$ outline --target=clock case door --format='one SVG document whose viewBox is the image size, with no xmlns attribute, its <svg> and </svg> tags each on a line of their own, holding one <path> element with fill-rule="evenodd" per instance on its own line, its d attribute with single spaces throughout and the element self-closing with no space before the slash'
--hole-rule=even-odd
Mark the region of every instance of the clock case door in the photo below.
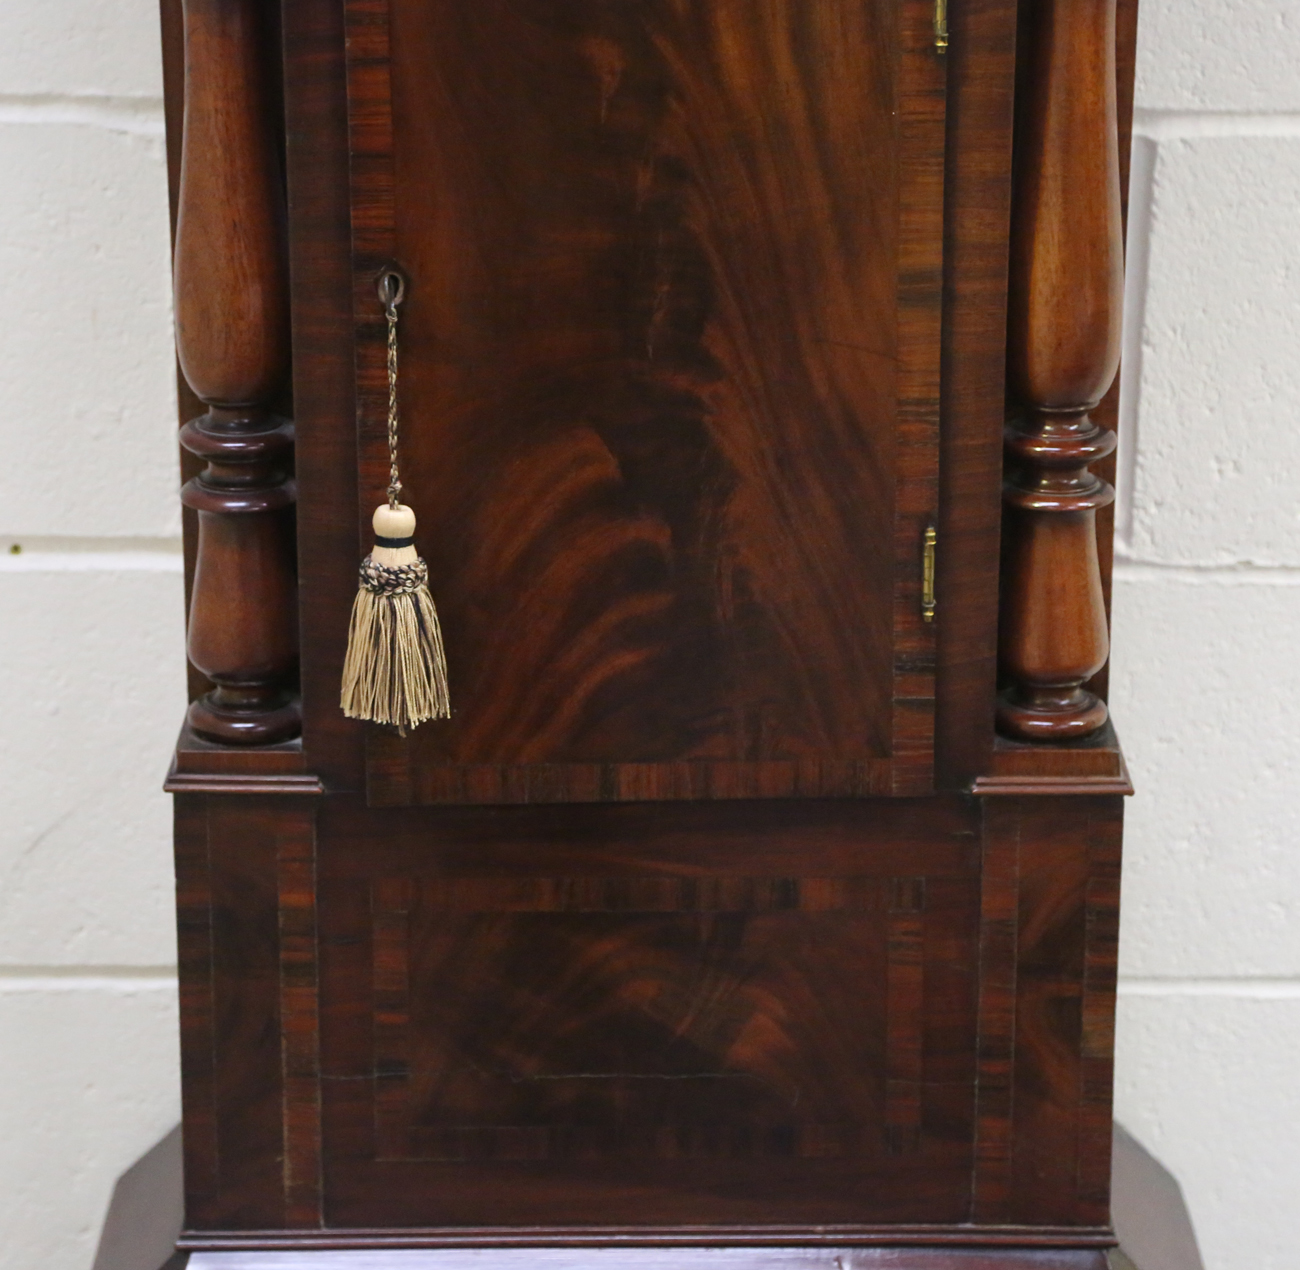
<svg viewBox="0 0 1300 1270">
<path fill-rule="evenodd" d="M 402 467 L 444 626 L 454 714 L 405 736 L 373 729 L 368 739 L 367 786 L 371 804 L 562 802 L 917 794 L 933 789 L 936 637 L 922 614 L 923 542 L 938 518 L 946 53 L 937 45 L 931 0 L 640 0 L 633 4 L 594 0 L 348 0 L 346 7 L 361 508 L 381 503 L 388 480 L 386 329 L 374 282 L 393 263 L 410 279 L 401 317 Z"/>
</svg>

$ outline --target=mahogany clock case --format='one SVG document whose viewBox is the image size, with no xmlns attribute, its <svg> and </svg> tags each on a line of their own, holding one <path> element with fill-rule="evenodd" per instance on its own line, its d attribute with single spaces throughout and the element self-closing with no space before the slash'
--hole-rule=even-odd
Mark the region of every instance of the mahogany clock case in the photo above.
<svg viewBox="0 0 1300 1270">
<path fill-rule="evenodd" d="M 172 198 L 183 219 L 182 138 L 192 199 L 203 73 L 192 59 L 186 126 L 184 35 L 205 23 L 248 54 L 212 99 L 249 102 L 284 204 L 266 203 L 264 241 L 284 250 L 285 369 L 254 384 L 257 412 L 200 383 L 182 331 L 182 415 L 232 421 L 187 429 L 187 554 L 195 702 L 174 759 L 188 1247 L 630 1245 L 770 1247 L 754 1258 L 923 1266 L 1101 1267 L 1107 1246 L 1112 1034 L 1123 764 L 1110 726 L 1077 743 L 1006 741 L 995 736 L 1011 211 L 1025 178 L 1013 151 L 1037 1 L 953 0 L 942 51 L 929 1 L 283 0 L 162 0 Z M 407 476 L 446 629 L 457 716 L 401 738 L 342 718 L 337 693 L 357 566 L 384 483 L 381 322 L 372 279 L 393 260 L 412 278 L 404 338 Z M 212 458 L 217 433 L 276 490 L 231 559 L 270 561 L 292 520 L 297 568 L 245 572 L 238 606 L 212 617 L 221 519 L 236 503 Z M 297 668 L 264 622 L 267 670 L 253 687 L 218 664 L 243 635 L 195 646 L 195 623 L 235 630 L 244 611 L 296 615 Z M 1121 0 L 1116 29 L 1120 182 L 1126 177 L 1135 5 Z M 211 729 L 289 712 L 300 712 L 301 736 L 256 745 L 224 744 Z M 921 612 L 925 529 L 937 529 L 937 621 Z M 266 439 L 269 417 L 293 420 L 291 471 Z M 1099 509 L 1097 582 L 1109 597 L 1109 511 Z M 1113 428 L 1114 389 L 1091 418 Z"/>
</svg>

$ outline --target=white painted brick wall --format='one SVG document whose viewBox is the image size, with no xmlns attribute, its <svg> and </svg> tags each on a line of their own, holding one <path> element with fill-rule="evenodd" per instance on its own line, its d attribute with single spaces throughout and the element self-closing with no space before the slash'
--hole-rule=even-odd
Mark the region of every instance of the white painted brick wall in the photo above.
<svg viewBox="0 0 1300 1270">
<path fill-rule="evenodd" d="M 1300 1007 L 1293 978 L 1269 981 L 1242 976 L 1218 978 L 1129 982 L 1119 1004 L 1116 1103 L 1125 1127 L 1179 1177 L 1195 1226 L 1205 1270 L 1292 1270 L 1296 1267 L 1297 1127 L 1300 1123 L 1300 1081 L 1297 1077 L 1296 1047 L 1300 1034 Z M 1182 938 L 1194 941 L 1196 928 L 1189 920 Z"/>
<path fill-rule="evenodd" d="M 1300 464 L 1300 7 L 1300 0 L 1144 0 L 1140 28 L 1129 264 L 1112 705 L 1139 792 L 1129 807 L 1124 878 L 1116 1115 L 1181 1180 L 1209 1270 L 1296 1270 L 1295 1211 L 1300 1177 L 1300 814 L 1300 504 L 1288 475 Z"/>
<path fill-rule="evenodd" d="M 1209 1270 L 1295 1270 L 1294 1199 L 1300 1188 L 1300 721 L 1300 501 L 1291 490 L 1300 447 L 1300 0 L 1144 0 L 1140 48 L 1119 550 L 1115 606 L 1114 708 L 1140 792 L 1129 808 L 1117 1090 L 1119 1117 L 1184 1183 Z M 113 1181 L 178 1115 L 168 810 L 158 787 L 182 707 L 181 616 L 158 43 L 155 0 L 8 0 L 0 6 L 0 304 L 9 318 L 0 342 L 0 553 L 20 541 L 24 554 L 0 556 L 0 854 L 0 1270 L 87 1270 Z M 58 468 L 58 527 L 51 529 L 43 472 Z"/>
<path fill-rule="evenodd" d="M 0 1224 L 0 1270 L 84 1270 L 91 1265 L 113 1181 L 172 1127 L 178 1116 L 177 1004 L 173 974 L 115 974 L 89 968 L 74 976 L 35 970 L 0 975 Z M 127 903 L 130 895 L 118 892 L 104 902 Z"/>
<path fill-rule="evenodd" d="M 162 92 L 157 5 L 145 0 L 10 0 L 0 7 L 0 95 L 6 105 L 48 102 L 61 109 L 70 99 L 132 98 L 158 102 Z"/>
<path fill-rule="evenodd" d="M 1294 135 L 1197 135 L 1202 121 L 1146 115 L 1142 125 L 1161 140 L 1144 146 L 1144 158 L 1153 157 L 1144 328 L 1142 335 L 1130 549 L 1134 557 L 1174 565 L 1300 565 L 1300 504 L 1295 497 L 1291 474 L 1300 468 L 1300 430 L 1291 396 L 1300 341 L 1300 148 Z M 1215 119 L 1215 129 L 1240 123 Z"/>
<path fill-rule="evenodd" d="M 1300 2 L 1296 0 L 1145 0 L 1139 0 L 1140 28 L 1137 70 L 1137 99 L 1143 107 L 1160 110 L 1271 113 L 1300 110 L 1300 81 L 1295 72 L 1295 56 L 1300 37 Z"/>
<path fill-rule="evenodd" d="M 175 962 L 169 799 L 161 790 L 169 748 L 183 711 L 183 602 L 178 552 L 105 553 L 82 549 L 78 552 L 29 552 L 0 561 L 0 639 L 0 701 L 6 702 L 0 740 L 0 771 L 22 775 L 0 787 L 0 965 L 73 966 L 98 964 L 164 966 Z M 56 628 L 39 618 L 52 615 Z"/>
<path fill-rule="evenodd" d="M 0 1199 L 0 1270 L 88 1270 L 115 1179 L 174 1124 L 179 1114 L 169 809 L 160 784 L 184 707 L 173 368 L 168 291 L 167 213 L 156 0 L 5 0 L 0 5 L 0 429 L 5 461 L 0 466 Z"/>
<path fill-rule="evenodd" d="M 171 460 L 176 414 L 168 388 L 175 361 L 167 338 L 168 225 L 163 144 L 158 106 L 104 109 L 45 101 L 5 117 L 0 97 L 0 307 L 9 316 L 0 350 L 0 414 L 8 460 L 0 469 L 0 536 L 51 532 L 51 492 L 42 473 L 59 473 L 57 532 L 72 535 L 159 536 L 179 533 L 175 462 Z"/>
</svg>

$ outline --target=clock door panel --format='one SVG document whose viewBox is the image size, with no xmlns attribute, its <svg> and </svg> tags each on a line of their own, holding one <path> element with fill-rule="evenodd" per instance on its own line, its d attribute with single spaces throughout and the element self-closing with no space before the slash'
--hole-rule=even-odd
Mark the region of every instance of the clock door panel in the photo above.
<svg viewBox="0 0 1300 1270">
<path fill-rule="evenodd" d="M 384 335 L 373 277 L 392 260 L 411 277 L 402 320 L 403 473 L 445 628 L 454 715 L 403 738 L 374 731 L 368 742 L 371 803 L 598 801 L 920 793 L 932 786 L 933 639 L 920 614 L 923 533 L 936 514 L 945 60 L 934 48 L 930 5 L 881 0 L 356 0 L 348 8 L 363 507 L 378 504 L 386 481 Z"/>
</svg>

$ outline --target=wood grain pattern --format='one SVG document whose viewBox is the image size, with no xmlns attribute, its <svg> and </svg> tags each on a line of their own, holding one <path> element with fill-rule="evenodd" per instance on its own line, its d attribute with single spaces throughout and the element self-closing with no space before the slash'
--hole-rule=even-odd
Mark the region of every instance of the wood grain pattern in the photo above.
<svg viewBox="0 0 1300 1270">
<path fill-rule="evenodd" d="M 318 958 L 317 954 L 315 844 L 312 821 L 300 813 L 278 836 L 277 878 L 278 888 L 280 967 L 280 1007 L 283 1080 L 283 1178 L 286 1226 L 318 1227 L 322 1224 Z"/>
<path fill-rule="evenodd" d="M 1122 801 L 1094 802 L 1089 809 L 1089 878 L 1085 894 L 1085 922 L 1079 1102 L 1080 1107 L 1078 1193 L 1080 1216 L 1098 1222 L 1110 1219 L 1111 1149 L 1113 1138 L 1113 1094 L 1116 993 L 1118 963 Z"/>
<path fill-rule="evenodd" d="M 884 1122 L 888 1148 L 893 1155 L 915 1150 L 920 1146 L 923 1117 L 923 1087 L 925 1068 L 925 927 L 926 879 L 922 877 L 894 878 L 890 883 L 888 922 L 886 932 L 884 1063 L 886 1072 Z"/>
<path fill-rule="evenodd" d="M 764 1033 L 776 1025 L 762 997 L 801 992 L 792 976 L 816 974 L 814 954 L 806 953 L 792 966 L 764 966 L 787 928 L 813 943 L 819 926 L 849 921 L 806 914 L 888 914 L 883 949 L 855 942 L 886 980 L 882 1054 L 872 1064 L 885 1075 L 874 1109 L 890 1153 L 918 1149 L 923 1119 L 925 879 L 650 876 L 379 881 L 372 886 L 375 1003 L 376 1147 L 379 1158 L 454 1161 L 689 1159 L 776 1156 L 840 1158 L 868 1148 L 872 1129 L 845 1119 L 845 1099 L 808 1088 L 793 1070 L 789 1041 L 778 1056 L 763 1056 Z M 479 1021 L 468 1049 L 456 1016 L 490 999 L 504 1024 Z M 550 954 L 567 955 L 584 948 L 580 962 L 552 988 Z M 589 1020 L 567 1018 L 579 1000 L 600 997 Z M 691 982 L 680 983 L 682 959 L 695 963 Z M 794 1024 L 787 1009 L 778 1026 L 788 1034 Z M 739 958 L 741 943 L 759 946 Z"/>
<path fill-rule="evenodd" d="M 679 811 L 607 808 L 499 811 L 486 827 L 479 812 L 390 815 L 385 848 L 358 854 L 352 842 L 364 814 L 333 822 L 322 842 L 322 937 L 331 949 L 323 992 L 347 1011 L 324 1027 L 328 1215 L 331 1225 L 633 1225 L 645 1228 L 772 1221 L 773 1196 L 783 1222 L 907 1221 L 967 1211 L 974 1070 L 974 981 L 958 967 L 975 956 L 977 848 L 968 807 L 913 808 L 906 846 L 891 844 L 876 816 L 852 804 L 781 808 L 752 803 L 744 829 L 733 812 L 704 805 Z"/>
<path fill-rule="evenodd" d="M 971 791 L 980 796 L 1067 795 L 1110 794 L 1129 795 L 1134 792 L 1127 767 L 1113 726 L 1109 721 L 1090 736 L 1074 742 L 1032 743 L 997 737 L 988 773 L 977 778 Z"/>
<path fill-rule="evenodd" d="M 215 1095 L 212 904 L 206 798 L 191 794 L 174 799 L 174 825 L 179 1002 L 181 1017 L 180 1052 L 182 1095 L 186 1222 L 193 1226 L 229 1225 L 220 1206 Z"/>
<path fill-rule="evenodd" d="M 1108 634 L 1096 535 L 1096 511 L 1113 501 L 1114 489 L 1087 468 L 1113 451 L 1116 437 L 1089 417 L 1111 386 L 1118 367 L 1123 284 L 1123 255 L 1117 113 L 1115 0 L 1049 0 L 1022 7 L 1022 55 L 1017 140 L 1017 176 L 1012 241 L 1008 355 L 1013 404 L 1019 407 L 1006 431 L 1009 472 L 1005 492 L 1007 511 L 1000 648 L 1003 671 L 1010 685 L 998 708 L 998 726 L 1011 737 L 1058 742 L 1092 735 L 1107 721 L 1106 705 L 1084 686 L 1108 657 Z"/>
<path fill-rule="evenodd" d="M 325 790 L 319 777 L 308 771 L 301 738 L 255 748 L 230 746 L 208 741 L 196 735 L 188 724 L 182 728 L 164 790 L 173 793 L 277 794 L 298 796 L 323 794 Z"/>
<path fill-rule="evenodd" d="M 210 1031 L 196 1033 L 193 1043 L 210 1051 L 213 1159 L 202 1162 L 216 1186 L 205 1205 L 209 1222 L 219 1213 L 228 1228 L 281 1226 L 285 1215 L 282 1185 L 282 1069 L 280 1048 L 278 914 L 275 880 L 275 832 L 278 822 L 259 801 L 203 797 L 203 830 L 207 844 L 207 880 L 210 896 L 210 960 L 205 982 L 210 1001 Z"/>
<path fill-rule="evenodd" d="M 940 788 L 965 787 L 988 767 L 993 734 L 992 714 L 995 691 L 998 567 L 1001 524 L 1002 428 L 1005 412 L 1006 315 L 1011 189 L 1016 13 L 1015 0 L 968 0 L 949 6 L 950 32 L 943 316 L 941 496 L 937 560 L 938 634 L 936 768 Z"/>
<path fill-rule="evenodd" d="M 532 797 L 545 784 L 565 799 L 915 792 L 930 787 L 934 641 L 918 618 L 920 533 L 935 513 L 945 64 L 931 49 L 926 5 L 586 4 L 392 5 L 359 0 L 351 9 L 350 84 L 365 488 L 379 478 L 382 362 L 370 276 L 394 254 L 413 278 L 404 324 L 408 482 L 421 519 L 457 683 L 455 718 L 402 742 L 381 740 L 369 787 L 378 802 Z M 760 773 L 694 778 L 684 796 L 680 774 L 619 771 L 669 763 L 768 764 Z M 425 768 L 539 767 L 548 776 L 433 774 Z"/>
<path fill-rule="evenodd" d="M 294 411 L 303 432 L 294 456 L 298 493 L 296 512 L 300 544 L 299 591 L 304 615 L 301 666 L 304 747 L 309 768 L 334 790 L 363 787 L 362 733 L 339 710 L 339 688 L 351 607 L 356 592 L 357 536 L 356 438 L 347 118 L 342 5 L 313 0 L 284 0 L 286 167 L 292 217 L 290 229 Z"/>
<path fill-rule="evenodd" d="M 293 426 L 269 410 L 288 368 L 287 293 L 282 182 L 275 150 L 272 29 L 258 0 L 184 0 L 185 101 L 175 226 L 174 280 L 177 350 L 186 381 L 209 410 L 185 424 L 180 434 L 183 447 L 207 465 L 183 487 L 182 502 L 198 516 L 189 611 L 190 661 L 216 688 L 193 701 L 188 718 L 196 734 L 232 746 L 274 743 L 298 734 L 300 713 L 286 688 L 298 655 L 292 532 L 285 515 L 295 499 L 290 460 Z"/>
<path fill-rule="evenodd" d="M 992 400 L 1000 399 L 1003 334 L 996 316 L 1005 307 L 1005 221 L 1009 199 L 1007 140 L 1008 78 L 1014 43 L 1011 0 L 983 0 L 954 9 L 947 116 L 950 130 L 946 176 L 944 377 L 943 476 L 948 492 L 941 501 L 940 589 L 939 672 L 942 782 L 961 787 L 981 772 L 990 743 L 990 655 L 997 633 L 990 588 L 996 575 L 997 482 Z M 298 454 L 300 513 L 305 540 L 320 545 L 303 554 L 307 635 L 303 651 L 304 708 L 314 721 L 308 731 L 311 766 L 338 789 L 365 787 L 360 730 L 336 716 L 337 669 L 355 580 L 352 562 L 360 541 L 347 509 L 357 504 L 355 483 L 348 480 L 354 453 L 349 303 L 352 263 L 347 190 L 342 187 L 348 168 L 339 10 L 307 0 L 291 0 L 284 15 L 288 30 L 289 171 L 295 206 L 291 238 L 294 253 L 296 408 L 312 439 Z M 396 803 L 443 796 L 438 790 L 413 789 L 410 762 L 380 742 L 372 763 L 375 797 Z M 539 779 L 517 779 L 508 797 L 556 796 L 557 782 L 540 772 Z M 853 793 L 885 792 L 890 783 L 882 772 L 853 771 Z M 787 792 L 815 791 L 819 784 L 785 769 L 780 781 Z M 354 59 L 366 53 L 368 36 L 360 29 L 352 39 Z M 678 776 L 658 782 L 668 789 L 691 788 L 692 780 Z M 368 279 L 357 303 L 370 304 L 373 292 Z M 355 166 L 364 172 L 371 158 L 355 152 Z M 502 783 L 499 775 L 487 780 L 489 798 Z M 358 242 L 365 247 L 364 225 L 357 226 Z"/>
<path fill-rule="evenodd" d="M 189 615 L 189 660 L 217 687 L 192 703 L 187 719 L 191 728 L 204 739 L 230 745 L 276 744 L 300 731 L 299 710 L 286 686 L 297 661 L 297 613 L 291 524 L 286 516 L 295 493 L 286 473 L 293 429 L 282 421 L 254 431 L 212 425 L 212 412 L 182 429 L 182 445 L 209 460 L 204 471 L 184 486 L 181 500 L 198 515 L 198 542 Z M 234 462 L 213 456 L 225 449 L 242 451 Z"/>
<path fill-rule="evenodd" d="M 1008 1220 L 1013 1191 L 1012 1154 L 1014 1142 L 1016 1009 L 1018 936 L 1018 903 L 1020 880 L 1020 806 L 999 801 L 984 806 L 982 827 L 980 979 L 976 1140 L 971 1219 L 984 1224 Z"/>
<path fill-rule="evenodd" d="M 311 852 L 314 800 L 191 795 L 177 797 L 176 846 L 182 1006 L 181 1043 L 185 1114 L 186 1222 L 191 1226 L 254 1230 L 320 1223 L 311 1216 L 313 1110 L 318 1084 L 312 1064 L 314 1022 L 309 887 L 305 887 Z"/>
<path fill-rule="evenodd" d="M 1020 872 L 1017 981 L 1012 1219 L 1027 1222 L 1105 1221 L 1108 1200 L 1097 1184 L 1109 1174 L 1110 1137 L 1097 1131 L 1101 1118 L 1110 1119 L 1109 1060 L 1114 1001 L 1114 944 L 1122 798 L 1019 799 Z"/>
<path fill-rule="evenodd" d="M 320 812 L 319 895 L 323 1064 L 318 1082 L 311 1064 L 310 813 L 289 799 L 183 799 L 179 861 L 190 920 L 183 930 L 193 1211 L 208 1230 L 246 1229 L 245 1243 L 298 1222 L 325 1241 L 384 1226 L 423 1242 L 577 1239 L 584 1225 L 597 1237 L 687 1241 L 702 1222 L 724 1240 L 878 1238 L 884 1221 L 908 1239 L 991 1238 L 1017 1224 L 1027 1239 L 1089 1241 L 1104 1231 L 1120 799 L 999 799 L 979 811 L 960 801 L 561 808 L 388 812 L 376 838 L 372 810 L 332 798 Z M 323 1098 L 325 1190 L 319 1228 L 294 1180 L 311 1159 L 313 1098 Z"/>
<path fill-rule="evenodd" d="M 229 407 L 262 405 L 279 387 L 288 359 L 288 320 L 282 182 L 275 154 L 268 75 L 274 62 L 263 7 L 254 0 L 184 0 L 186 93 L 177 223 L 174 279 L 178 354 L 187 382 L 204 402 Z"/>
<path fill-rule="evenodd" d="M 602 763 L 457 764 L 468 797 L 657 799 L 624 805 L 367 808 L 360 732 L 337 717 L 337 671 L 357 549 L 352 287 L 342 5 L 333 0 L 286 0 L 284 7 L 304 629 L 304 743 L 237 750 L 184 739 L 176 771 L 193 789 L 176 800 L 189 1248 L 438 1247 L 450 1268 L 465 1246 L 581 1270 L 594 1258 L 751 1261 L 762 1270 L 1102 1270 L 1111 1236 L 1105 1218 L 1119 799 L 1124 769 L 1111 733 L 1076 747 L 990 741 L 995 414 L 1000 381 L 1012 5 L 1001 0 L 955 5 L 948 62 L 939 657 L 940 780 L 1002 797 L 904 799 L 888 752 L 839 771 L 799 760 Z M 723 3 L 607 5 L 516 1 L 511 13 L 539 14 L 572 77 L 530 115 L 547 145 L 576 98 L 611 83 L 615 52 L 635 52 L 637 15 L 721 13 Z M 670 386 L 706 401 L 723 390 L 678 355 L 710 344 L 670 303 L 656 329 L 656 361 L 619 354 L 609 382 L 633 368 L 653 385 L 671 354 Z M 653 100 L 656 49 L 628 59 L 607 110 L 626 138 L 690 136 L 681 121 L 640 132 L 618 111 Z M 885 673 L 882 700 L 906 702 L 917 754 L 928 752 L 929 698 L 915 684 L 932 669 L 924 649 Z M 612 483 L 639 471 L 638 497 L 686 471 L 681 429 L 666 450 L 630 447 L 628 428 Z M 433 766 L 391 755 L 382 736 L 370 762 L 406 801 L 424 801 Z M 364 179 L 371 150 L 379 121 L 353 109 L 356 170 Z M 670 301 L 684 293 L 697 262 L 670 236 Z M 356 68 L 369 56 L 364 5 L 351 9 Z M 488 1073 L 436 1076 L 445 1057 L 467 1053 Z M 313 800 L 253 791 L 301 789 L 319 771 L 330 793 Z M 602 438 L 629 398 L 612 395 L 591 427 Z M 670 226 L 661 171 L 645 216 Z M 791 14 L 783 3 L 734 0 L 733 13 Z M 809 1091 L 793 1110 L 756 1077 Z M 616 180 L 590 202 L 594 223 L 616 205 Z M 627 295 L 654 294 L 654 271 L 628 274 Z M 916 127 L 944 126 L 933 97 L 920 100 Z M 640 158 L 636 146 L 598 166 L 601 180 Z M 591 512 L 620 524 L 629 502 L 612 498 Z M 548 336 L 507 312 L 534 352 Z M 430 0 L 443 22 L 480 20 Z M 781 348 L 775 308 L 761 338 Z M 838 7 L 795 16 L 817 28 Z M 680 182 L 678 210 L 703 187 Z M 797 798 L 748 801 L 779 788 Z"/>
<path fill-rule="evenodd" d="M 979 1222 L 1103 1224 L 1109 1217 L 1110 1136 L 1118 909 L 1119 850 L 1122 798 L 1072 796 L 993 799 L 985 804 L 981 973 L 979 1114 L 972 1215 Z"/>
</svg>

